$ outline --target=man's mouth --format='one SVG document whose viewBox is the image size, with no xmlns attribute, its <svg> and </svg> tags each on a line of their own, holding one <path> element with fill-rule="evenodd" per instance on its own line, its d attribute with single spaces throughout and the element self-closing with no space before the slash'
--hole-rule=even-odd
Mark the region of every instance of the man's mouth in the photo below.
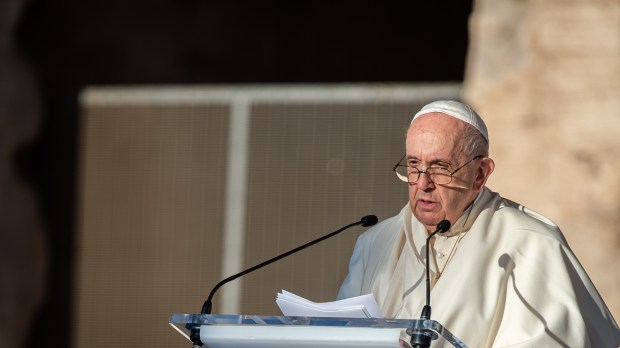
<svg viewBox="0 0 620 348">
<path fill-rule="evenodd" d="M 418 202 L 418 206 L 421 208 L 426 209 L 430 209 L 436 206 L 437 204 L 437 202 L 429 200 L 421 199 L 419 199 Z"/>
</svg>

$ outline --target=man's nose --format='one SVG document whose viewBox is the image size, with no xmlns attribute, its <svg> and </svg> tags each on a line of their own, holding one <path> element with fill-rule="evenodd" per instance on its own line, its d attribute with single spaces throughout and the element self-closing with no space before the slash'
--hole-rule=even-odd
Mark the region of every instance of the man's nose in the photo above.
<svg viewBox="0 0 620 348">
<path fill-rule="evenodd" d="M 434 188 L 435 186 L 434 182 L 431 180 L 430 175 L 426 172 L 420 172 L 419 177 L 417 181 L 417 184 L 418 188 L 422 190 L 426 190 Z"/>
</svg>

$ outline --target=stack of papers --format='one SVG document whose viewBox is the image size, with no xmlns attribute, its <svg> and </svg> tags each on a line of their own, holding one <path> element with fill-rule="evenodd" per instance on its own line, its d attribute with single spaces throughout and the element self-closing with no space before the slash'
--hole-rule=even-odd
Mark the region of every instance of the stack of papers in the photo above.
<svg viewBox="0 0 620 348">
<path fill-rule="evenodd" d="M 282 290 L 282 292 L 277 294 L 276 302 L 284 316 L 322 317 L 360 318 L 384 318 L 372 294 L 364 295 L 332 302 L 318 303 L 313 302 L 292 293 Z"/>
</svg>

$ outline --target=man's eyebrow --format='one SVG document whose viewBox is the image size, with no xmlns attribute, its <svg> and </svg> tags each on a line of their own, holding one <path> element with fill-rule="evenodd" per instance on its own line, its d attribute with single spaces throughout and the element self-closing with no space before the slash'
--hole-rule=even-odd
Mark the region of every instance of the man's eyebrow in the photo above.
<svg viewBox="0 0 620 348">
<path fill-rule="evenodd" d="M 419 159 L 417 157 L 409 155 L 406 155 L 406 160 L 409 161 L 416 160 L 414 161 L 419 161 Z"/>
<path fill-rule="evenodd" d="M 452 167 L 452 163 L 448 160 L 444 159 L 436 159 L 429 162 L 429 165 L 440 165 L 448 167 Z M 422 161 L 418 158 L 414 156 L 408 156 L 406 157 L 407 163 L 414 162 L 420 162 Z"/>
<path fill-rule="evenodd" d="M 448 161 L 439 159 L 429 162 L 430 166 L 437 165 L 449 168 L 452 167 L 452 163 Z"/>
</svg>

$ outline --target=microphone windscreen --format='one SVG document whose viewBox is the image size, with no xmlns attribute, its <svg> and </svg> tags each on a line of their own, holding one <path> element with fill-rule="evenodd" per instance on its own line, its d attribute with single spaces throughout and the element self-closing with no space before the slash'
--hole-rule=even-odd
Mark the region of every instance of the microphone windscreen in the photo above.
<svg viewBox="0 0 620 348">
<path fill-rule="evenodd" d="M 437 226 L 437 231 L 439 231 L 439 233 L 443 233 L 449 230 L 451 226 L 451 225 L 450 221 L 446 220 L 442 220 Z"/>
<path fill-rule="evenodd" d="M 360 221 L 362 222 L 361 226 L 366 227 L 372 226 L 374 225 L 378 222 L 378 218 L 374 215 L 367 215 L 369 216 L 364 216 Z"/>
</svg>

